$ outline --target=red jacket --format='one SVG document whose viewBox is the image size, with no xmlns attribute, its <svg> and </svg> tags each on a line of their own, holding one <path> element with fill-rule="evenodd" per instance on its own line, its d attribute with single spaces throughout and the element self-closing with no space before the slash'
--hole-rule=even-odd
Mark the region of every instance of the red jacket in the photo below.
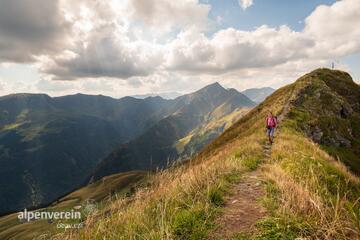
<svg viewBox="0 0 360 240">
<path fill-rule="evenodd" d="M 277 125 L 277 121 L 275 117 L 267 117 L 266 122 L 266 126 L 269 127 L 275 128 Z"/>
</svg>

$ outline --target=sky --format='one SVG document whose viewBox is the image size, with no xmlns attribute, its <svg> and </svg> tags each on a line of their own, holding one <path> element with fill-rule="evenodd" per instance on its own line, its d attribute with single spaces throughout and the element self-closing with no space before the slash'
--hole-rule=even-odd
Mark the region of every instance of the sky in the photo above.
<svg viewBox="0 0 360 240">
<path fill-rule="evenodd" d="M 97 0 L 0 0 L 0 95 L 16 93 L 46 93 L 52 96 L 56 96 L 79 93 L 108 95 L 114 97 L 139 94 L 173 92 L 187 93 L 217 81 L 225 87 L 243 90 L 248 88 L 269 86 L 277 88 L 292 82 L 305 73 L 320 67 L 330 67 L 333 61 L 337 69 L 348 71 L 356 82 L 360 82 L 360 0 L 305 0 L 299 1 L 277 0 L 113 0 L 106 1 Z"/>
</svg>

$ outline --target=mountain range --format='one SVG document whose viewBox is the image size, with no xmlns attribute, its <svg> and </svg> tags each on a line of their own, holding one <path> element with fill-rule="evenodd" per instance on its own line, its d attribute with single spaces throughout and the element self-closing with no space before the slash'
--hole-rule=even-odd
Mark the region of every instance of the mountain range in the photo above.
<svg viewBox="0 0 360 240">
<path fill-rule="evenodd" d="M 32 206 L 40 205 L 51 201 L 80 185 L 84 179 L 102 159 L 108 153 L 119 144 L 127 141 L 137 136 L 150 126 L 167 114 L 166 110 L 167 102 L 160 98 L 149 98 L 145 100 L 140 100 L 132 98 L 114 99 L 102 96 L 76 95 L 54 98 L 45 95 L 31 94 L 16 94 L 0 98 L 0 157 L 2 166 L 0 170 L 0 212 L 10 211 Z"/>
<path fill-rule="evenodd" d="M 248 97 L 248 98 L 254 102 L 259 103 L 263 101 L 268 96 L 272 94 L 272 93 L 276 90 L 270 87 L 264 87 L 262 88 L 253 88 L 247 89 L 241 92 L 243 94 Z M 165 92 L 161 93 L 153 93 L 137 95 L 130 96 L 136 98 L 140 99 L 144 99 L 148 97 L 157 97 L 157 96 L 161 97 L 165 99 L 174 99 L 177 97 L 181 96 L 182 94 L 178 92 Z"/>
<path fill-rule="evenodd" d="M 122 145 L 102 161 L 96 168 L 92 177 L 96 180 L 108 175 L 115 173 L 128 171 L 136 169 L 147 170 L 153 170 L 166 167 L 179 158 L 181 154 L 176 147 L 176 142 L 185 137 L 193 130 L 200 126 L 221 118 L 240 108 L 244 108 L 248 109 L 256 105 L 245 96 L 234 89 L 227 90 L 217 83 L 216 83 L 203 88 L 196 92 L 179 97 L 174 100 L 174 107 L 173 113 L 162 119 L 138 137 L 131 141 Z"/>
<path fill-rule="evenodd" d="M 150 170 L 165 167 L 169 161 L 175 161 L 182 156 L 181 152 L 177 151 L 176 142 L 197 128 L 242 109 L 242 113 L 256 104 L 242 94 L 233 89 L 227 90 L 216 82 L 194 93 L 182 96 L 172 100 L 166 100 L 160 97 L 148 97 L 144 99 L 138 99 L 131 97 L 116 99 L 100 95 L 96 96 L 79 94 L 53 98 L 43 94 L 16 94 L 0 97 L 0 157 L 2 166 L 0 170 L 0 213 L 48 204 L 63 195 L 85 184 L 92 179 L 98 179 L 109 174 L 133 170 Z M 221 133 L 224 128 L 218 128 L 215 134 L 208 138 L 206 143 Z M 200 147 L 191 152 L 196 152 Z"/>
</svg>

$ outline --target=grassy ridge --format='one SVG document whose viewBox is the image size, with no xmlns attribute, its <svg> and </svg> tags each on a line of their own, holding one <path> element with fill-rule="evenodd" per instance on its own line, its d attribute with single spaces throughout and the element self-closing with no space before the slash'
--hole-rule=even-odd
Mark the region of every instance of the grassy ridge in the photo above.
<svg viewBox="0 0 360 240">
<path fill-rule="evenodd" d="M 270 161 L 264 168 L 269 181 L 267 189 L 267 196 L 264 200 L 265 206 L 272 212 L 269 217 L 258 224 L 258 234 L 244 239 L 294 239 L 298 237 L 306 237 L 312 239 L 357 239 L 360 235 L 360 218 L 359 214 L 360 182 L 359 178 L 350 173 L 342 163 L 337 161 L 303 135 L 290 128 L 283 127 L 280 137 L 273 147 Z"/>
<path fill-rule="evenodd" d="M 303 76 L 296 84 L 299 94 L 293 104 L 294 106 L 291 110 L 289 116 L 291 126 L 297 130 L 303 132 L 317 143 L 326 151 L 336 158 L 338 157 L 342 161 L 355 173 L 360 174 L 360 87 L 352 81 L 351 76 L 344 72 L 340 71 L 333 71 L 325 69 L 321 69 Z"/>
<path fill-rule="evenodd" d="M 269 216 L 257 224 L 257 232 L 251 236 L 239 233 L 237 239 L 294 239 L 301 237 L 312 239 L 355 239 L 360 237 L 360 218 L 359 214 L 360 180 L 345 167 L 342 162 L 336 160 L 319 145 L 310 140 L 308 133 L 301 123 L 309 121 L 302 117 L 294 117 L 293 113 L 301 108 L 303 90 L 314 82 L 324 70 L 319 70 L 305 76 L 295 83 L 280 89 L 255 108 L 204 149 L 198 156 L 185 164 L 162 171 L 152 177 L 148 186 L 137 190 L 132 197 L 120 198 L 112 201 L 97 213 L 89 216 L 85 221 L 85 229 L 57 233 L 53 239 L 200 239 L 205 238 L 214 225 L 214 218 L 221 212 L 225 195 L 230 194 L 232 184 L 236 184 L 243 172 L 255 170 L 260 164 L 268 179 L 267 194 L 262 201 L 269 211 Z M 288 111 L 290 112 L 280 126 L 280 132 L 273 147 L 271 157 L 265 163 L 262 154 L 262 147 L 266 139 L 264 135 L 264 119 L 268 111 L 278 114 Z M 330 70 L 330 74 L 338 74 Z M 289 109 L 285 108 L 289 102 Z"/>
<path fill-rule="evenodd" d="M 323 130 L 322 125 L 330 120 L 331 124 L 325 125 L 333 131 L 325 132 L 323 136 L 331 138 L 334 132 L 343 133 L 341 129 L 358 116 L 355 103 L 354 112 L 348 116 L 341 116 L 341 108 L 353 102 L 345 100 L 349 97 L 359 96 L 359 89 L 354 93 L 354 88 L 343 90 L 353 84 L 346 73 L 338 71 L 332 71 L 325 69 L 320 69 L 302 77 L 293 86 L 294 90 L 288 115 L 281 127 L 281 133 L 273 147 L 271 158 L 264 168 L 269 180 L 267 191 L 267 196 L 263 201 L 272 214 L 258 224 L 258 233 L 253 236 L 239 235 L 239 239 L 294 239 L 299 236 L 311 239 L 360 239 L 360 179 L 347 169 L 344 163 L 357 172 L 358 156 L 353 155 L 357 150 L 358 139 L 352 139 L 350 146 L 341 146 L 337 147 L 314 143 L 309 137 L 309 128 L 316 126 Z M 356 127 L 351 132 L 356 136 L 357 132 L 356 125 L 351 125 Z M 340 154 L 333 149 L 340 149 L 344 154 Z M 344 95 L 338 95 L 342 90 Z M 337 121 L 342 123 L 332 124 Z M 350 135 L 344 135 L 350 139 Z"/>
<path fill-rule="evenodd" d="M 152 183 L 149 188 L 139 190 L 129 202 L 129 199 L 120 199 L 110 204 L 105 212 L 100 213 L 92 218 L 88 218 L 84 229 L 63 234 L 53 237 L 57 239 L 174 239 L 200 239 L 206 236 L 208 232 L 213 226 L 213 219 L 219 212 L 224 194 L 228 194 L 228 186 L 236 181 L 244 171 L 250 171 L 262 162 L 262 146 L 265 141 L 263 122 L 266 115 L 269 110 L 279 114 L 291 95 L 292 85 L 278 91 L 265 102 L 253 110 L 211 144 L 200 154 L 196 158 L 184 165 L 166 170 L 155 175 Z"/>
</svg>

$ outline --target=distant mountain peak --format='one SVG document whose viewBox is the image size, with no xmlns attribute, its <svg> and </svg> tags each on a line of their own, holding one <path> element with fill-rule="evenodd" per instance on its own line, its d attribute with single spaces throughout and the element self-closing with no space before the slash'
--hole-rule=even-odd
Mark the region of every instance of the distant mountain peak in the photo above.
<svg viewBox="0 0 360 240">
<path fill-rule="evenodd" d="M 215 82 L 206 86 L 210 87 L 208 86 L 222 87 L 222 86 L 219 82 Z"/>
<path fill-rule="evenodd" d="M 203 90 L 208 89 L 218 89 L 225 90 L 225 89 L 219 82 L 215 82 L 206 86 L 199 90 L 205 89 Z"/>
<path fill-rule="evenodd" d="M 210 84 L 202 88 L 195 92 L 190 94 L 190 95 L 195 96 L 205 94 L 219 94 L 226 93 L 227 90 L 217 82 Z"/>
<path fill-rule="evenodd" d="M 227 90 L 230 92 L 235 94 L 236 93 L 241 93 L 239 91 L 234 88 L 228 88 Z"/>
</svg>

